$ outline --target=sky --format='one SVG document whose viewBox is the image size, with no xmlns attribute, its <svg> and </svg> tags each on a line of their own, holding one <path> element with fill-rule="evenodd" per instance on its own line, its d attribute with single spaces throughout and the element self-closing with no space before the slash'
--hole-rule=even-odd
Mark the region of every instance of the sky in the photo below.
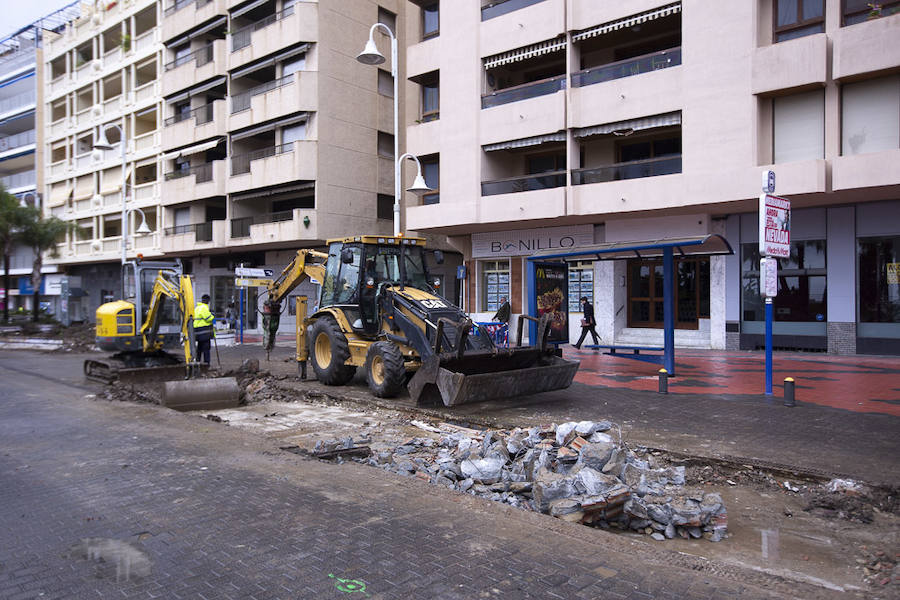
<svg viewBox="0 0 900 600">
<path fill-rule="evenodd" d="M 8 35 L 50 13 L 71 3 L 72 0 L 0 0 L 4 17 L 0 26 L 0 40 Z"/>
</svg>

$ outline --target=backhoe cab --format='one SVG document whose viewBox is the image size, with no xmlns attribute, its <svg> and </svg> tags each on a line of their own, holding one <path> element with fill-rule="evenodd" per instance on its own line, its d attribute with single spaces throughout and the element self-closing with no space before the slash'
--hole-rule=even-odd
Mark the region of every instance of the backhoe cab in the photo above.
<svg viewBox="0 0 900 600">
<path fill-rule="evenodd" d="M 556 349 L 548 344 L 549 320 L 539 320 L 537 342 L 532 346 L 522 346 L 522 322 L 533 317 L 522 316 L 515 345 L 508 349 L 495 347 L 488 334 L 461 310 L 437 294 L 437 281 L 429 276 L 423 238 L 376 236 L 358 236 L 328 241 L 328 254 L 304 249 L 270 286 L 263 314 L 279 315 L 282 302 L 295 287 L 309 277 L 321 283 L 319 309 L 307 318 L 305 301 L 297 300 L 297 357 L 302 377 L 309 359 L 318 379 L 328 385 L 346 385 L 360 367 L 364 368 L 369 386 L 378 397 L 394 397 L 406 386 L 413 400 L 420 404 L 441 401 L 447 406 L 529 394 L 569 387 L 580 363 L 562 359 Z M 441 253 L 434 251 L 435 262 L 443 262 Z M 271 344 L 275 336 L 272 330 L 267 337 Z M 268 322 L 277 329 L 277 317 Z"/>
</svg>

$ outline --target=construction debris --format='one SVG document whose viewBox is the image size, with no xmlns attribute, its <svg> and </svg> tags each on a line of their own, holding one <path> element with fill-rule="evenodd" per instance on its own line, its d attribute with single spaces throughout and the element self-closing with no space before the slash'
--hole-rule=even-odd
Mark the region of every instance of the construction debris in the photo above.
<svg viewBox="0 0 900 600">
<path fill-rule="evenodd" d="M 441 423 L 436 427 L 416 420 L 412 425 L 441 438 L 415 437 L 394 448 L 377 452 L 364 461 L 373 466 L 514 506 L 545 513 L 567 521 L 652 535 L 654 539 L 697 538 L 719 541 L 727 535 L 727 512 L 720 494 L 685 488 L 685 466 L 661 466 L 656 457 L 645 451 L 634 451 L 607 433 L 614 426 L 607 422 L 573 422 L 525 429 L 474 431 Z M 314 455 L 333 458 L 330 454 L 357 447 L 348 439 L 317 443 Z"/>
</svg>

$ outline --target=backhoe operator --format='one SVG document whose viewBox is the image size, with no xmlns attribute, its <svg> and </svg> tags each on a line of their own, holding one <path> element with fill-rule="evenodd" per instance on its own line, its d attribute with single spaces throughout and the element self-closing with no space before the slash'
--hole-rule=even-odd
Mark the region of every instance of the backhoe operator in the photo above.
<svg viewBox="0 0 900 600">
<path fill-rule="evenodd" d="M 213 325 L 215 318 L 211 312 L 209 306 L 210 296 L 207 294 L 203 294 L 194 311 L 194 318 L 193 323 L 195 338 L 197 345 L 197 358 L 209 366 L 211 361 L 210 351 L 211 347 L 211 340 L 214 334 Z"/>
</svg>

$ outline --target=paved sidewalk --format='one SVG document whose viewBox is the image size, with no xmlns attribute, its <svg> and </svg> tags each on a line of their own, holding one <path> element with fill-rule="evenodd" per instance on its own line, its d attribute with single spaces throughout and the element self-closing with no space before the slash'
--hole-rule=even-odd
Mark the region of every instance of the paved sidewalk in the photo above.
<svg viewBox="0 0 900 600">
<path fill-rule="evenodd" d="M 638 541 L 500 505 L 352 463 L 341 465 L 324 464 L 272 449 L 271 442 L 250 433 L 150 405 L 121 404 L 81 399 L 85 390 L 71 366 L 74 355 L 31 355 L 0 352 L 0 369 L 7 391 L 0 399 L 0 505 L 0 532 L 0 597 L 10 600 L 69 598 L 237 598 L 250 600 L 355 597 L 377 599 L 566 598 L 663 599 L 760 598 L 829 598 L 837 595 L 819 588 L 664 550 L 664 545 Z"/>
</svg>

